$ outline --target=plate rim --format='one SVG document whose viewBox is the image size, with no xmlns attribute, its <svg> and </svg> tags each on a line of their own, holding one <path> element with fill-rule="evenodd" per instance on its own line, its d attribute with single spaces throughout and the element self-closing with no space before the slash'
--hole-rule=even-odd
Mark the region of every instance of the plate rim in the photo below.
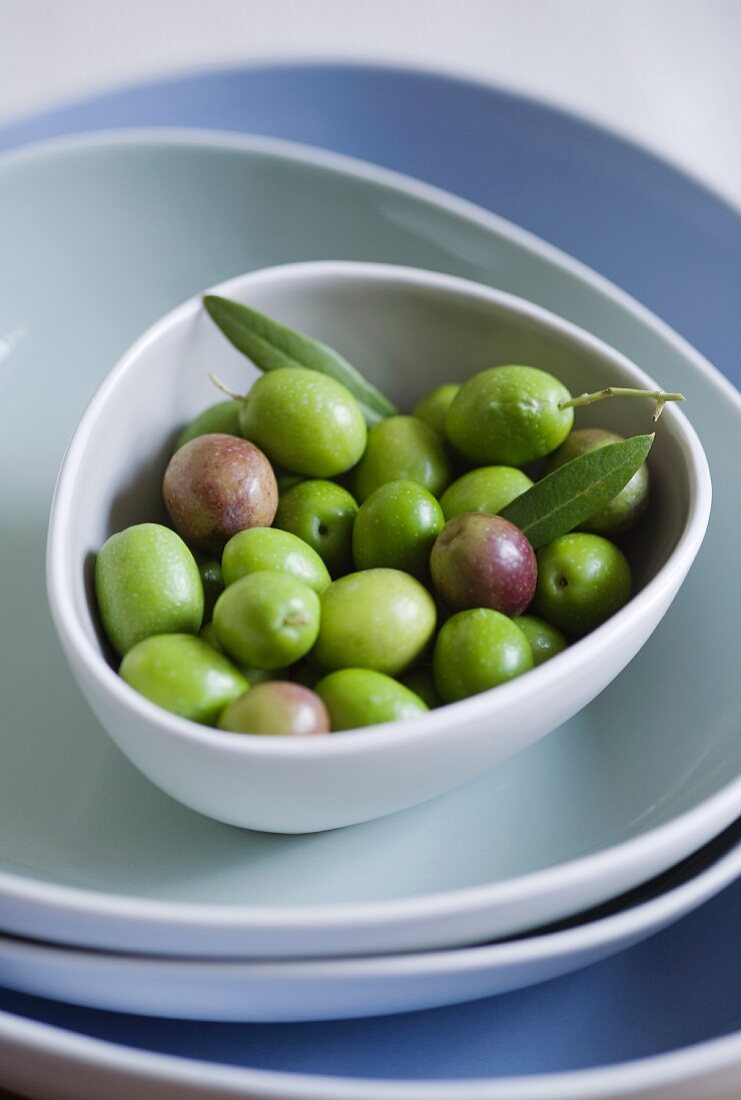
<svg viewBox="0 0 741 1100">
<path fill-rule="evenodd" d="M 542 95 L 492 80 L 483 75 L 468 73 L 464 68 L 432 65 L 413 59 L 379 59 L 370 54 L 354 57 L 329 53 L 270 54 L 255 60 L 227 62 L 216 60 L 181 65 L 165 72 L 156 72 L 109 83 L 87 92 L 83 91 L 66 95 L 56 103 L 36 105 L 15 115 L 7 116 L 0 122 L 0 142 L 15 130 L 119 96 L 149 92 L 175 85 L 212 78 L 237 77 L 244 75 L 301 71 L 315 73 L 386 75 L 409 77 L 471 89 L 532 108 L 577 124 L 582 128 L 638 153 L 656 167 L 669 170 L 696 190 L 705 193 L 737 217 L 741 215 L 741 204 L 719 185 L 701 176 L 670 154 L 659 151 L 642 137 L 632 135 L 615 124 L 601 119 L 579 107 L 564 104 Z M 114 126 L 70 131 L 57 137 L 72 137 L 104 130 L 116 131 L 146 128 L 145 126 Z M 43 141 L 58 140 L 52 137 L 0 148 L 0 155 Z M 233 133 L 246 133 L 250 131 L 223 131 Z"/>
<path fill-rule="evenodd" d="M 208 1098 L 245 1096 L 245 1088 L 263 1100 L 451 1100 L 452 1087 L 457 1100 L 613 1100 L 651 1096 L 647 1091 L 687 1082 L 729 1070 L 741 1070 L 741 1031 L 647 1058 L 563 1073 L 493 1078 L 401 1081 L 392 1079 L 369 1079 L 254 1069 L 151 1051 L 86 1035 L 0 1009 L 0 1052 L 3 1042 L 13 1044 L 17 1052 L 32 1055 L 29 1081 L 38 1084 L 42 1068 L 38 1062 L 41 1053 L 57 1060 L 51 1068 L 57 1082 L 61 1059 L 78 1082 L 81 1068 L 101 1072 L 110 1083 L 110 1071 L 116 1072 L 118 1082 L 163 1085 L 162 1100 L 172 1096 L 172 1086 L 193 1090 L 208 1089 Z"/>
<path fill-rule="evenodd" d="M 182 929 L 210 924 L 214 929 L 237 928 L 246 931 L 268 924 L 283 931 L 294 926 L 331 929 L 338 924 L 376 926 L 398 919 L 452 917 L 462 907 L 467 911 L 496 903 L 525 902 L 557 882 L 564 892 L 589 879 L 598 865 L 603 875 L 658 850 L 665 850 L 705 826 L 714 836 L 741 812 L 741 773 L 700 804 L 662 824 L 605 849 L 495 883 L 479 884 L 454 890 L 368 902 L 352 902 L 294 907 L 233 905 L 167 901 L 49 882 L 10 871 L 0 871 L 0 900 L 13 901 L 44 910 L 48 908 L 138 925 L 143 921 Z M 580 261 L 514 223 L 470 201 L 408 175 L 352 157 L 299 142 L 227 130 L 169 126 L 104 129 L 40 140 L 0 153 L 0 175 L 30 161 L 106 147 L 176 146 L 267 154 L 337 172 L 397 191 L 435 208 L 461 216 L 518 243 L 581 280 L 586 280 L 665 340 L 690 361 L 701 377 L 733 406 L 741 420 L 741 395 L 731 382 L 682 336 L 621 288 Z"/>
<path fill-rule="evenodd" d="M 655 895 L 602 916 L 583 920 L 571 927 L 546 930 L 487 943 L 420 951 L 391 952 L 379 955 L 271 958 L 240 956 L 218 957 L 154 954 L 80 947 L 24 938 L 0 931 L 0 960 L 7 945 L 20 956 L 32 954 L 44 959 L 96 958 L 107 963 L 140 963 L 144 969 L 151 963 L 172 970 L 183 965 L 215 972 L 223 968 L 238 968 L 257 977 L 281 970 L 311 975 L 311 971 L 334 972 L 334 976 L 360 978 L 382 974 L 385 966 L 392 963 L 398 976 L 417 976 L 422 973 L 456 973 L 498 963 L 508 966 L 561 957 L 564 952 L 587 950 L 649 929 L 665 928 L 669 922 L 682 918 L 732 884 L 741 874 L 741 834 L 733 846 L 695 873 Z"/>
</svg>

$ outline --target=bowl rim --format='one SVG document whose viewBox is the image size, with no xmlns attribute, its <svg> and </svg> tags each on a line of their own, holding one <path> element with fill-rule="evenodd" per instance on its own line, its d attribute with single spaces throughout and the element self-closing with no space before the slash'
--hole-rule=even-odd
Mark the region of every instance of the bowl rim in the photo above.
<svg viewBox="0 0 741 1100">
<path fill-rule="evenodd" d="M 657 573 L 610 619 L 553 659 L 529 671 L 527 682 L 521 677 L 488 691 L 436 709 L 420 717 L 346 731 L 340 736 L 287 738 L 241 735 L 206 727 L 166 711 L 134 691 L 114 671 L 86 633 L 77 615 L 71 588 L 64 582 L 70 555 L 65 535 L 71 520 L 71 501 L 79 468 L 86 457 L 87 444 L 97 416 L 126 377 L 135 371 L 141 356 L 201 313 L 203 293 L 237 296 L 255 283 L 262 287 L 281 282 L 341 278 L 350 282 L 372 282 L 435 291 L 516 315 L 580 345 L 587 354 L 612 361 L 648 388 L 661 388 L 640 367 L 598 337 L 530 301 L 471 280 L 424 269 L 375 262 L 322 260 L 275 265 L 235 276 L 192 297 L 154 322 L 123 354 L 92 395 L 72 435 L 62 461 L 52 503 L 47 540 L 47 587 L 52 615 L 63 645 L 108 697 L 169 737 L 186 738 L 190 743 L 234 757 L 312 759 L 394 751 L 417 741 L 454 735 L 451 725 L 488 718 L 534 692 L 542 692 L 598 659 L 643 621 L 690 565 L 704 537 L 710 513 L 711 485 L 707 461 L 701 443 L 687 418 L 675 404 L 665 408 L 662 421 L 670 425 L 685 460 L 689 484 L 687 513 L 675 546 Z"/>
</svg>

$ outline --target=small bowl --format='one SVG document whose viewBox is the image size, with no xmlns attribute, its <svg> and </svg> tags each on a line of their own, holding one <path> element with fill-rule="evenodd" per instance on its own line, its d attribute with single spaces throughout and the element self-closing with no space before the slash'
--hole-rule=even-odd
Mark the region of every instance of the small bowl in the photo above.
<svg viewBox="0 0 741 1100">
<path fill-rule="evenodd" d="M 709 517 L 711 489 L 706 459 L 695 432 L 676 405 L 665 408 L 650 457 L 654 491 L 651 508 L 629 550 L 637 590 L 630 602 L 606 623 L 550 661 L 512 682 L 416 719 L 319 738 L 250 737 L 205 728 L 164 711 L 133 691 L 116 674 L 97 619 L 92 583 L 94 556 L 107 537 L 131 523 L 164 519 L 160 488 L 163 472 L 181 426 L 219 397 L 206 375 L 212 370 L 240 393 L 247 390 L 259 372 L 225 340 L 195 297 L 159 321 L 126 353 L 92 398 L 69 444 L 56 488 L 49 528 L 47 582 L 53 617 L 70 665 L 89 704 L 117 745 L 148 778 L 176 799 L 210 817 L 239 826 L 284 833 L 319 831 L 377 818 L 428 800 L 477 776 L 553 731 L 596 697 L 641 649 L 675 597 L 701 544 Z M 532 303 L 467 280 L 422 270 L 369 263 L 319 262 L 278 266 L 233 279 L 213 291 L 245 303 L 334 346 L 406 411 L 427 390 L 497 363 L 525 362 L 554 372 L 574 394 L 612 384 L 660 389 L 642 370 L 600 340 Z M 631 435 L 649 430 L 648 404 L 642 402 L 608 401 L 578 411 L 577 422 Z"/>
</svg>

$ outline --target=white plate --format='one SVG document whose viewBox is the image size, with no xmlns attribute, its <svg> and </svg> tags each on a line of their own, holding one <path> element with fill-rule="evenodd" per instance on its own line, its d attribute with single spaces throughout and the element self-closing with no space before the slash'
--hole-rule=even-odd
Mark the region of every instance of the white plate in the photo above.
<svg viewBox="0 0 741 1100">
<path fill-rule="evenodd" d="M 720 839 L 663 879 L 640 889 L 646 900 L 629 900 L 606 915 L 596 913 L 571 926 L 522 939 L 451 951 L 362 958 L 298 960 L 211 960 L 163 958 L 75 950 L 0 936 L 0 985 L 34 995 L 111 1011 L 197 1020 L 250 1021 L 302 1021 L 379 1015 L 438 1007 L 515 990 L 574 971 L 635 944 L 677 920 L 723 889 L 741 874 L 741 843 L 738 827 L 724 843 Z"/>
<path fill-rule="evenodd" d="M 741 1033 L 700 1044 L 673 1053 L 629 1062 L 624 1065 L 557 1074 L 475 1081 L 421 1082 L 358 1080 L 341 1077 L 263 1071 L 159 1054 L 92 1038 L 0 1011 L 0 1062 L 5 1082 L 36 1100 L 130 1100 L 134 1097 L 149 1100 L 223 1100 L 238 1097 L 248 1100 L 619 1100 L 736 1100 L 741 1072 Z"/>
<path fill-rule="evenodd" d="M 737 462 L 741 404 L 735 390 L 683 341 L 625 295 L 558 252 L 488 213 L 415 182 L 338 157 L 263 139 L 148 131 L 144 135 L 76 139 L 9 156 L 0 165 L 0 235 L 14 264 L 5 268 L 0 296 L 0 333 L 25 332 L 0 367 L 4 422 L 0 451 L 2 617 L 0 683 L 4 718 L 0 739 L 0 925 L 14 932 L 68 943 L 169 954 L 347 954 L 460 944 L 503 935 L 577 912 L 660 872 L 717 834 L 741 812 L 741 744 L 736 733 L 741 701 L 736 652 L 720 624 L 738 622 L 741 592 L 734 579 L 738 524 Z M 81 701 L 61 658 L 45 606 L 42 577 L 47 510 L 63 448 L 86 399 L 127 344 L 153 319 L 203 286 L 250 268 L 321 256 L 350 257 L 436 267 L 522 294 L 599 334 L 667 385 L 687 392 L 689 414 L 705 444 L 715 485 L 715 507 L 704 547 L 679 599 L 638 660 L 592 705 L 554 735 L 466 788 L 396 817 L 336 832 L 299 838 L 248 834 L 204 820 L 150 787 L 112 748 Z"/>
</svg>

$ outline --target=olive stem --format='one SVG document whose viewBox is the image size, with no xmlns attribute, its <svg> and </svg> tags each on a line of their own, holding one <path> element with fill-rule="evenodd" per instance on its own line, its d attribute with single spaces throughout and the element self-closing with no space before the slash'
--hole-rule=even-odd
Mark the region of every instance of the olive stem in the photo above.
<svg viewBox="0 0 741 1100">
<path fill-rule="evenodd" d="M 208 376 L 211 382 L 222 392 L 229 397 L 236 401 L 240 401 L 243 400 L 243 396 L 229 389 L 213 372 L 209 372 Z"/>
<path fill-rule="evenodd" d="M 656 405 L 652 415 L 652 419 L 655 423 L 659 418 L 666 403 L 672 401 L 685 401 L 685 396 L 680 393 L 669 393 L 660 390 L 650 391 L 641 389 L 610 386 L 592 393 L 585 393 L 557 403 L 559 409 L 589 405 L 603 399 L 616 396 L 649 398 L 655 401 Z"/>
</svg>

